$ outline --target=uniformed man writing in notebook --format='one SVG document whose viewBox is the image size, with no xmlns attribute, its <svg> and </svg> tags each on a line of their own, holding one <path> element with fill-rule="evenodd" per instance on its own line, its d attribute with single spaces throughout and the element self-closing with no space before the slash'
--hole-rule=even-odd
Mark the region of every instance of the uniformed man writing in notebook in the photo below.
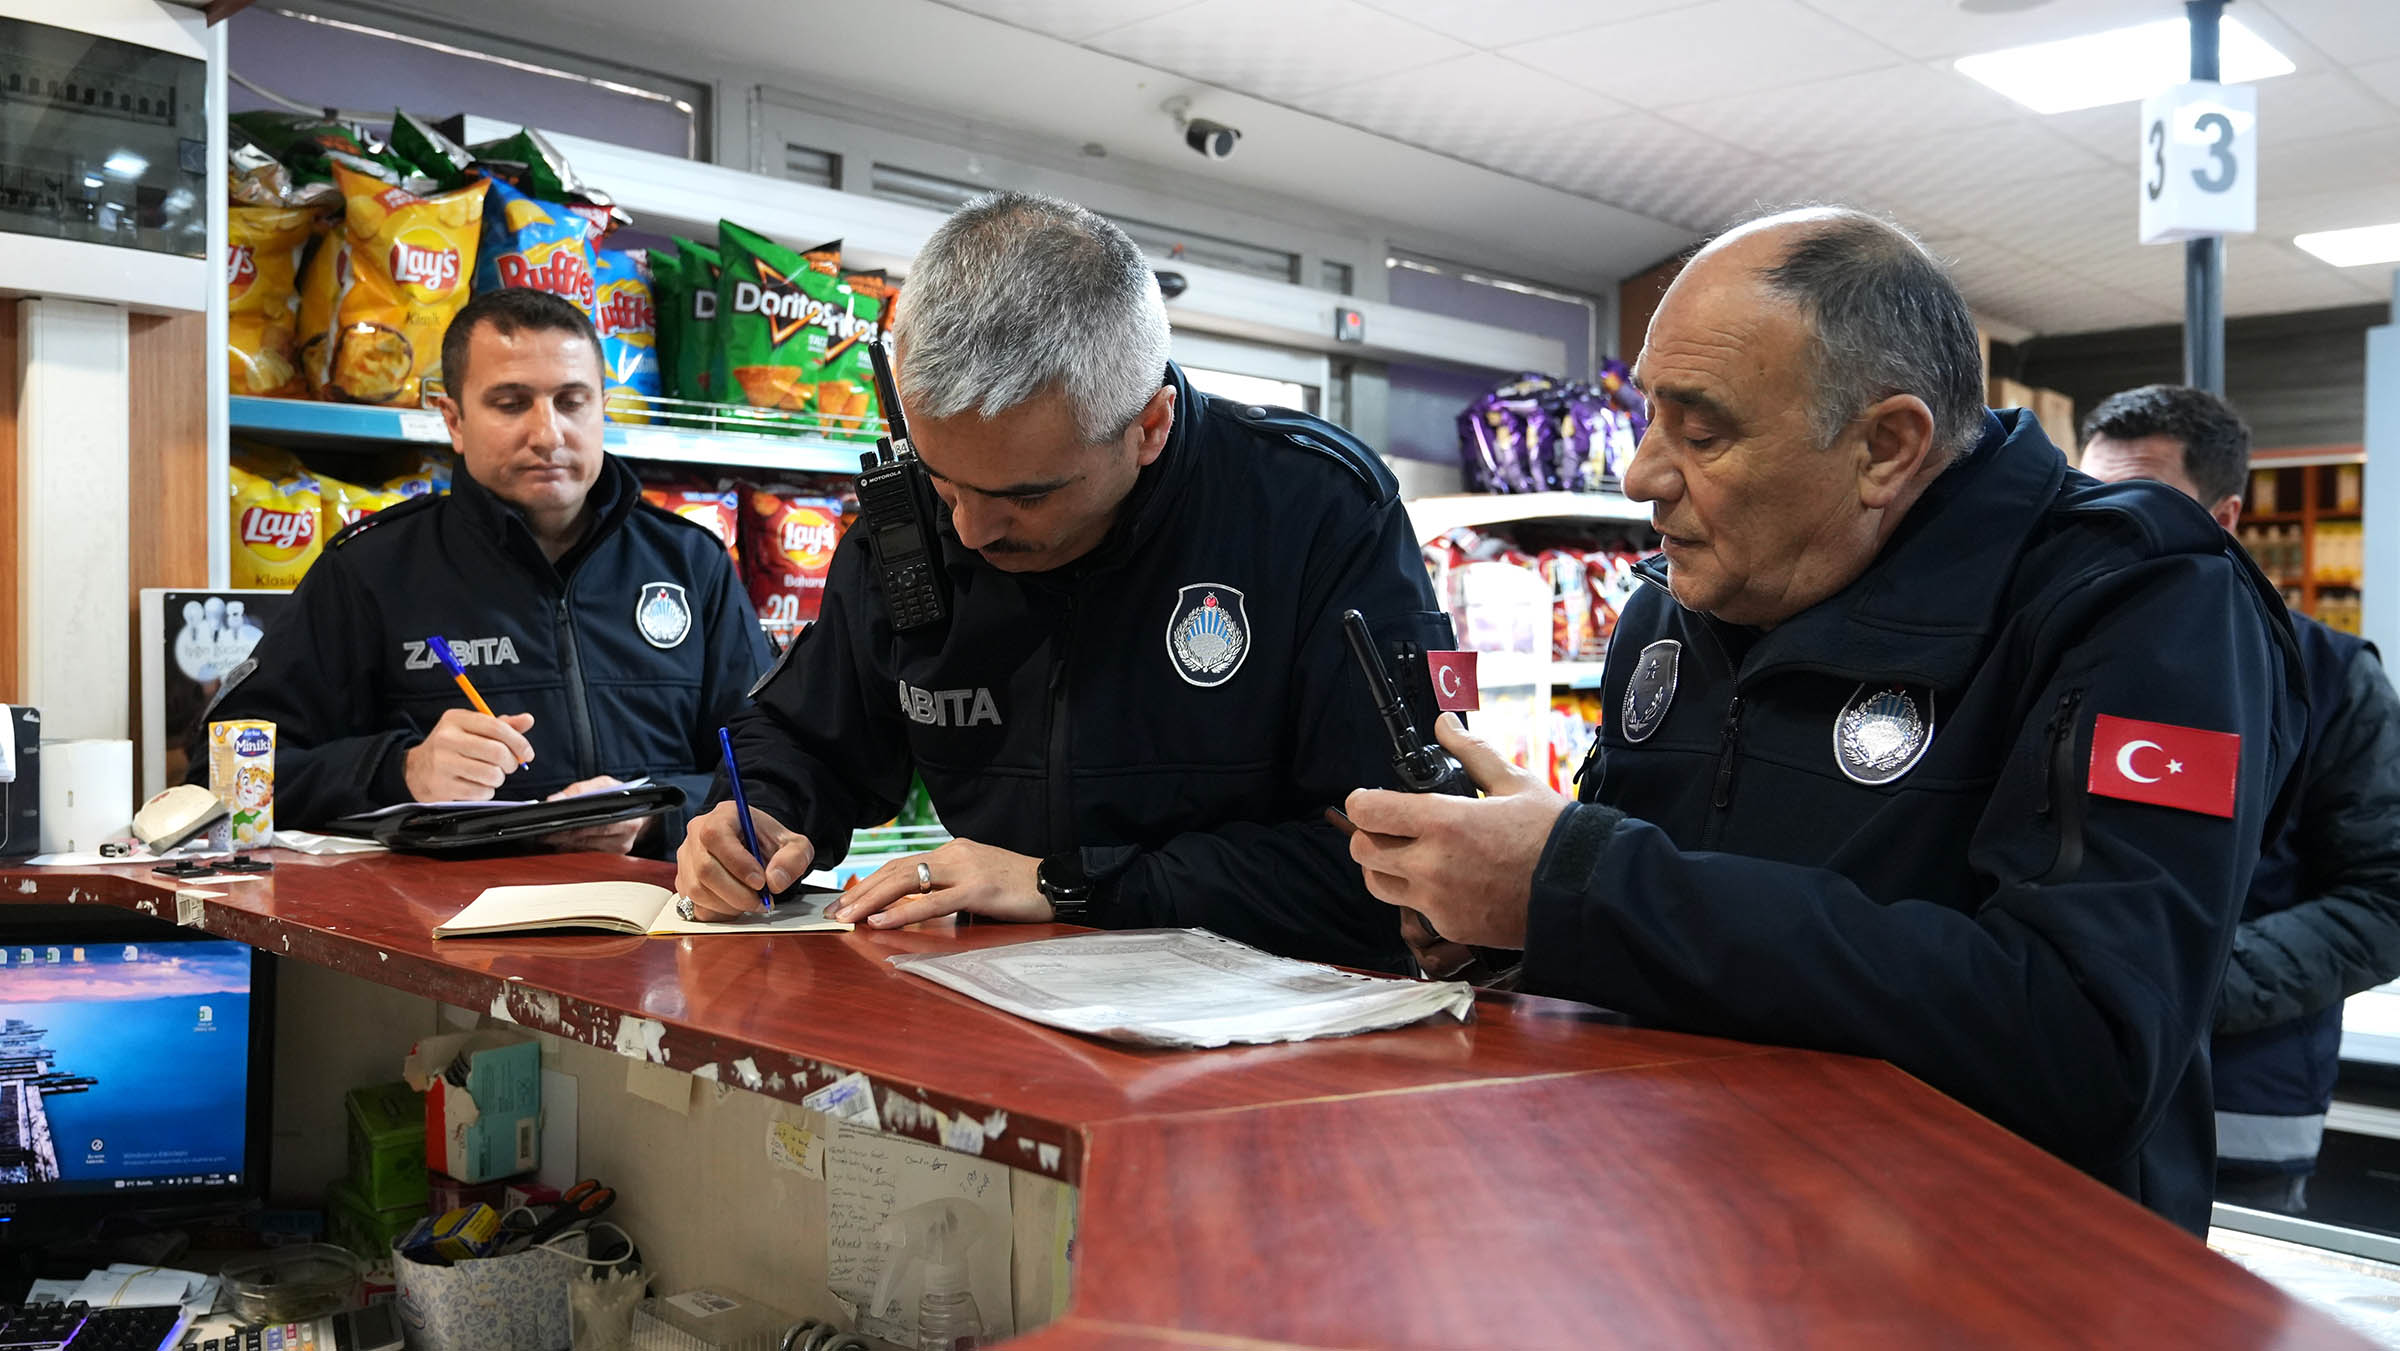
<svg viewBox="0 0 2400 1351">
<path fill-rule="evenodd" d="M 896 324 L 898 382 L 909 431 L 940 504 L 929 524 L 953 590 L 947 621 L 908 628 L 895 621 L 876 528 L 852 529 L 836 552 L 821 612 L 735 724 L 736 750 L 767 863 L 751 858 L 725 801 L 695 822 L 678 858 L 678 887 L 704 915 L 756 911 L 760 884 L 778 890 L 843 856 L 853 830 L 890 819 L 916 771 L 955 842 L 881 870 L 841 901 L 837 916 L 884 927 L 961 911 L 1006 920 L 1066 919 L 1106 927 L 1196 925 L 1285 954 L 1399 970 L 1407 958 L 1393 914 L 1370 898 L 1322 809 L 1358 784 L 1390 782 L 1374 709 L 1344 651 L 1341 612 L 1362 610 L 1387 648 L 1449 645 L 1393 478 L 1366 447 L 1317 417 L 1201 396 L 1169 360 L 1167 312 L 1148 262 L 1124 231 L 1086 210 L 1048 198 L 1000 193 L 966 206 L 936 233 L 910 269 Z"/>
</svg>

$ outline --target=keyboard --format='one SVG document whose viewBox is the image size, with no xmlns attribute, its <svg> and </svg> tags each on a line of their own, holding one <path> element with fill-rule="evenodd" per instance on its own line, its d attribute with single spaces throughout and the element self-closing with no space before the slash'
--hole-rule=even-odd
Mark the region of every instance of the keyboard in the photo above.
<svg viewBox="0 0 2400 1351">
<path fill-rule="evenodd" d="M 177 1306 L 112 1307 L 93 1309 L 82 1302 L 52 1302 L 0 1305 L 0 1351 L 161 1351 L 174 1345 L 186 1322 L 183 1310 Z"/>
</svg>

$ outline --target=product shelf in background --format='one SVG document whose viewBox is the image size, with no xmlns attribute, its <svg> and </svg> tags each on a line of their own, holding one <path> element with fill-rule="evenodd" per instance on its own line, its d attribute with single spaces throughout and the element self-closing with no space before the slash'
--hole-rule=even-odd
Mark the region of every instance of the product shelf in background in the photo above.
<svg viewBox="0 0 2400 1351">
<path fill-rule="evenodd" d="M 1605 668 L 1605 660 L 1553 661 L 1550 670 L 1550 681 L 1553 686 L 1577 689 L 1597 689 L 1602 685 Z"/>
<path fill-rule="evenodd" d="M 812 430 L 794 434 L 764 434 L 740 429 L 743 424 L 759 425 L 770 420 L 751 411 L 654 403 L 654 417 L 714 424 L 704 428 L 609 422 L 603 437 L 607 450 L 628 459 L 692 463 L 751 470 L 821 473 L 856 473 L 860 456 L 872 443 L 827 437 Z M 401 408 L 234 395 L 229 400 L 229 425 L 236 434 L 261 432 L 376 443 L 449 444 L 449 437 L 439 412 L 430 408 Z"/>
<path fill-rule="evenodd" d="M 1651 515 L 1646 504 L 1636 503 L 1618 493 L 1560 491 L 1516 494 L 1446 494 L 1415 499 L 1406 503 L 1416 537 L 1427 542 L 1460 527 L 1537 520 L 1608 520 L 1647 524 Z"/>
</svg>

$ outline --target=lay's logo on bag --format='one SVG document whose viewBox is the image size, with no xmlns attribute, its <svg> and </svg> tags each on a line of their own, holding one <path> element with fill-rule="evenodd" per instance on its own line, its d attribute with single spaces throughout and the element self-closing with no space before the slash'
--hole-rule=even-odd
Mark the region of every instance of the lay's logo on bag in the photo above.
<svg viewBox="0 0 2400 1351">
<path fill-rule="evenodd" d="M 254 249 L 250 244 L 230 245 L 227 263 L 227 278 L 229 298 L 237 298 L 246 293 L 256 279 L 257 271 Z"/>
<path fill-rule="evenodd" d="M 626 340 L 645 346 L 650 345 L 655 329 L 654 303 L 641 287 L 634 286 L 610 286 L 594 313 L 595 326 L 603 338 L 625 335 Z"/>
<path fill-rule="evenodd" d="M 281 561 L 298 556 L 314 538 L 318 514 L 313 511 L 283 511 L 252 505 L 241 514 L 238 530 L 240 541 L 270 560 Z"/>
<path fill-rule="evenodd" d="M 780 533 L 780 551 L 795 564 L 806 569 L 823 569 L 839 542 L 839 519 L 816 507 L 801 507 L 792 510 L 783 521 Z"/>
<path fill-rule="evenodd" d="M 542 290 L 568 299 L 587 311 L 593 309 L 595 281 L 578 241 L 568 241 L 517 253 L 502 254 L 494 260 L 503 285 Z"/>
<path fill-rule="evenodd" d="M 440 235 L 431 231 L 412 231 L 395 239 L 389 257 L 389 272 L 397 284 L 422 293 L 426 299 L 438 299 L 456 289 L 461 277 L 462 261 L 460 254 Z"/>
</svg>

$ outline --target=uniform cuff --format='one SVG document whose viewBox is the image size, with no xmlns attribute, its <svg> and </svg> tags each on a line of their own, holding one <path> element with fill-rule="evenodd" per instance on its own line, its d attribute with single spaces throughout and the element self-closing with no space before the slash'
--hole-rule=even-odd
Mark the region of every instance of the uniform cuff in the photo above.
<svg viewBox="0 0 2400 1351">
<path fill-rule="evenodd" d="M 1582 910 L 1596 889 L 1600 868 L 1625 813 L 1606 805 L 1570 804 L 1554 824 L 1534 873 L 1528 911 L 1524 987 L 1528 992 L 1545 993 L 1572 988 L 1580 939 Z"/>
</svg>

